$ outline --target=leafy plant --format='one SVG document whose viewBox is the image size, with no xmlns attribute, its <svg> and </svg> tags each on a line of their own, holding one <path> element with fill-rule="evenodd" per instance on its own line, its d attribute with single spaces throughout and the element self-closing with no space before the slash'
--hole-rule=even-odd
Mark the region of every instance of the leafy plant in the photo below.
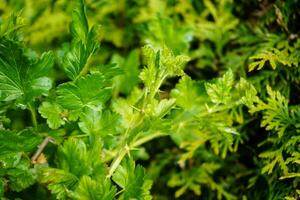
<svg viewBox="0 0 300 200">
<path fill-rule="evenodd" d="M 295 200 L 300 197 L 299 184 L 300 176 L 299 129 L 300 125 L 299 90 L 299 51 L 300 45 L 298 20 L 300 20 L 299 1 L 259 1 L 243 2 L 227 0 L 215 1 L 163 1 L 159 0 L 127 1 L 63 0 L 57 1 L 43 0 L 0 1 L 0 199 L 99 199 L 104 200 L 196 199 L 280 199 Z"/>
</svg>

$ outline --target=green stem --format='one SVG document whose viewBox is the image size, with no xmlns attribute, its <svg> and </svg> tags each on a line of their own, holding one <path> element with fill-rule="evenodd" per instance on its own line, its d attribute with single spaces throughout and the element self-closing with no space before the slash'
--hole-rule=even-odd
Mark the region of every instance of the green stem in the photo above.
<svg viewBox="0 0 300 200">
<path fill-rule="evenodd" d="M 111 178 L 111 177 L 125 156 L 131 149 L 139 146 L 149 141 L 158 137 L 164 136 L 166 135 L 165 133 L 157 132 L 156 133 L 143 137 L 134 142 L 133 144 L 128 147 L 127 145 L 119 151 L 118 155 L 113 161 L 110 167 L 109 172 L 107 176 L 107 178 Z M 167 76 L 166 74 L 159 79 L 155 85 L 154 90 L 150 92 L 149 96 L 146 94 L 148 94 L 147 90 L 145 93 L 145 97 L 143 106 L 142 110 L 144 110 L 146 105 L 147 105 L 149 99 L 148 98 L 152 99 L 158 91 L 163 82 Z M 143 113 L 141 113 L 141 121 L 135 125 L 135 127 L 139 125 L 139 124 L 143 122 Z M 126 131 L 125 136 L 126 137 L 129 131 L 129 127 Z"/>
<path fill-rule="evenodd" d="M 150 95 L 150 99 L 153 99 L 155 96 L 157 92 L 158 94 L 159 89 L 164 81 L 166 79 L 167 75 L 163 75 L 158 81 L 155 82 L 157 82 L 154 88 L 154 89 Z"/>
<path fill-rule="evenodd" d="M 36 112 L 34 108 L 31 104 L 28 104 L 28 108 L 31 114 L 32 123 L 35 128 L 37 128 L 37 121 Z"/>
<path fill-rule="evenodd" d="M 113 174 L 114 172 L 117 168 L 121 162 L 123 158 L 124 158 L 128 151 L 128 149 L 124 148 L 119 152 L 119 153 L 116 159 L 114 159 L 110 167 L 109 172 L 107 176 L 107 178 L 110 178 Z"/>
<path fill-rule="evenodd" d="M 209 112 L 202 112 L 201 114 L 197 115 L 198 118 L 205 117 L 208 115 L 210 115 L 214 113 L 221 112 L 225 110 L 227 110 L 233 108 L 235 106 L 237 106 L 241 104 L 240 101 L 236 101 L 238 102 L 231 103 L 225 106 L 217 106 L 219 107 L 215 106 L 216 107 L 218 108 L 211 108 L 207 111 Z"/>
<path fill-rule="evenodd" d="M 128 147 L 128 145 L 119 152 L 117 157 L 113 161 L 110 167 L 109 172 L 107 176 L 107 178 L 111 178 L 114 172 L 120 164 L 123 159 L 130 150 L 139 146 L 154 139 L 159 137 L 166 136 L 167 134 L 160 132 L 156 132 L 156 133 L 149 135 L 146 136 L 141 138 Z"/>
<path fill-rule="evenodd" d="M 130 147 L 133 148 L 137 147 L 154 139 L 160 137 L 167 136 L 167 134 L 162 132 L 156 132 L 156 133 L 148 135 L 139 139 L 133 143 Z"/>
</svg>

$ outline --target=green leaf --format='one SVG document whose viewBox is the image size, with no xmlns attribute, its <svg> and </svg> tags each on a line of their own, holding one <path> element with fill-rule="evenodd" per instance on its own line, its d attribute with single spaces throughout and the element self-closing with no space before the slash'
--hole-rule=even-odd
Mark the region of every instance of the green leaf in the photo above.
<svg viewBox="0 0 300 200">
<path fill-rule="evenodd" d="M 265 65 L 266 62 L 269 62 L 272 69 L 275 70 L 277 66 L 278 63 L 290 67 L 294 64 L 293 59 L 289 54 L 287 50 L 285 49 L 280 51 L 280 50 L 273 48 L 271 50 L 267 51 L 265 50 L 249 58 L 252 60 L 256 60 L 254 62 L 250 63 L 249 67 L 248 65 L 249 71 L 253 71 L 256 67 L 258 69 L 256 70 L 261 70 Z"/>
<path fill-rule="evenodd" d="M 81 42 L 77 42 L 79 43 L 74 44 L 71 50 L 66 55 L 63 61 L 63 68 L 67 75 L 70 79 L 75 80 L 79 75 L 85 66 L 87 62 L 90 55 L 90 54 L 86 52 L 85 46 Z"/>
<path fill-rule="evenodd" d="M 7 186 L 10 190 L 19 192 L 34 184 L 36 181 L 36 173 L 35 169 L 30 168 L 31 164 L 30 160 L 21 153 L 6 153 L 8 154 L 0 155 L 0 161 L 1 167 L 0 172 L 0 176 L 3 176 Z"/>
<path fill-rule="evenodd" d="M 43 117 L 47 119 L 47 123 L 50 128 L 55 129 L 59 128 L 60 126 L 65 124 L 65 122 L 63 118 L 62 119 L 62 114 L 63 110 L 62 109 L 58 104 L 49 102 L 43 102 L 43 103 L 39 108 L 39 112 L 42 116 Z"/>
<path fill-rule="evenodd" d="M 286 179 L 300 177 L 300 173 L 288 173 L 288 174 L 281 177 L 280 176 L 281 181 L 282 179 Z"/>
<path fill-rule="evenodd" d="M 120 68 L 118 64 L 112 63 L 113 64 L 101 65 L 94 68 L 96 69 L 92 71 L 95 72 L 99 72 L 106 78 L 104 79 L 111 80 L 117 76 L 123 74 L 124 71 Z"/>
<path fill-rule="evenodd" d="M 140 74 L 140 78 L 144 83 L 150 95 L 150 98 L 154 97 L 155 95 L 166 78 L 177 76 L 181 76 L 184 75 L 183 67 L 189 59 L 188 57 L 183 55 L 175 56 L 170 49 L 168 49 L 165 45 L 162 49 L 156 50 L 152 47 L 148 45 L 148 46 L 143 47 L 143 56 L 145 59 L 145 63 L 147 67 L 144 68 Z"/>
<path fill-rule="evenodd" d="M 123 71 L 123 74 L 116 78 L 114 82 L 116 85 L 116 90 L 125 94 L 129 94 L 139 81 L 138 74 L 139 76 L 139 65 L 140 67 L 139 52 L 136 50 L 132 50 L 127 57 L 123 57 L 117 54 L 113 56 L 111 63 L 116 63 L 120 66 Z"/>
<path fill-rule="evenodd" d="M 249 107 L 253 106 L 254 101 L 255 102 L 258 102 L 259 100 L 257 96 L 257 92 L 254 86 L 248 82 L 248 81 L 243 78 L 241 78 L 237 86 L 239 93 L 240 93 L 241 101 L 243 104 Z"/>
<path fill-rule="evenodd" d="M 217 104 L 221 104 L 221 103 L 225 104 L 230 101 L 231 97 L 231 93 L 230 93 L 233 86 L 234 80 L 233 74 L 231 70 L 230 70 L 224 74 L 222 78 L 218 78 L 216 81 L 216 83 L 206 83 L 205 85 L 207 93 L 209 96 L 212 102 Z"/>
<path fill-rule="evenodd" d="M 257 104 L 255 106 L 251 106 L 250 108 L 250 112 L 252 113 L 260 111 L 264 112 L 263 113 L 263 117 L 261 122 L 261 126 L 266 128 L 266 130 L 273 130 L 277 132 L 279 137 L 282 137 L 286 131 L 290 126 L 294 125 L 297 120 L 297 116 L 291 114 L 288 104 L 288 100 L 278 91 L 273 91 L 271 87 L 267 85 L 267 91 L 269 96 L 266 103 L 260 100 L 257 100 Z"/>
<path fill-rule="evenodd" d="M 62 144 L 64 145 L 60 147 L 58 151 L 57 158 L 59 162 L 59 168 L 60 168 L 73 174 L 77 177 L 81 177 L 83 175 L 88 175 L 92 172 L 90 171 L 92 170 L 88 164 L 90 163 L 89 160 L 91 161 L 95 159 L 96 158 L 89 158 L 88 155 L 87 148 L 85 144 L 82 140 L 70 139 L 66 141 Z"/>
<path fill-rule="evenodd" d="M 202 187 L 200 186 L 204 185 L 209 186 L 218 193 L 218 199 L 222 199 L 222 195 L 226 199 L 231 200 L 236 199 L 236 197 L 226 191 L 221 183 L 216 182 L 211 178 L 211 174 L 212 174 L 221 167 L 220 164 L 211 162 L 212 163 L 206 162 L 204 162 L 201 166 L 190 168 L 192 169 L 185 169 L 181 171 L 178 173 L 173 173 L 169 181 L 168 182 L 168 186 L 173 187 L 180 187 L 175 193 L 175 197 L 177 198 L 183 195 L 187 190 L 191 190 L 192 191 L 197 195 L 201 195 L 202 190 L 201 192 Z"/>
<path fill-rule="evenodd" d="M 76 199 L 81 200 L 113 200 L 115 196 L 117 191 L 115 186 L 111 186 L 111 184 L 110 180 L 106 179 L 98 181 L 96 181 L 92 179 L 88 176 L 83 176 L 80 180 L 75 192 L 72 196 Z"/>
<path fill-rule="evenodd" d="M 23 152 L 11 151 L 9 152 L 4 153 L 6 154 L 0 154 L 0 158 L 2 167 L 5 168 L 13 168 L 17 167 L 21 160 L 22 160 L 22 156 Z"/>
<path fill-rule="evenodd" d="M 73 40 L 71 49 L 65 56 L 63 62 L 63 68 L 67 75 L 70 79 L 75 80 L 89 71 L 89 67 L 88 60 L 99 46 L 97 38 L 98 34 L 98 26 L 93 26 L 89 31 L 89 27 L 85 11 L 85 6 L 83 0 L 77 0 L 77 7 L 73 13 L 73 20 L 71 24 L 70 30 L 73 37 Z"/>
<path fill-rule="evenodd" d="M 69 172 L 73 174 L 78 178 L 84 175 L 92 175 L 92 174 L 96 177 L 104 177 L 105 173 L 104 166 L 100 158 L 102 148 L 99 139 L 92 145 L 88 148 L 86 144 L 81 140 L 73 138 L 69 138 L 71 139 L 66 140 L 63 145 L 59 147 L 57 155 L 58 165 L 59 168 Z"/>
<path fill-rule="evenodd" d="M 57 93 L 58 93 L 57 102 L 64 108 L 70 111 L 74 111 L 78 112 L 82 111 L 86 107 L 96 110 L 101 110 L 105 103 L 110 97 L 111 93 L 111 88 L 107 86 L 107 81 L 102 74 L 98 73 L 94 73 L 89 75 L 82 77 L 75 82 L 70 82 L 62 84 L 58 86 Z"/>
<path fill-rule="evenodd" d="M 38 135 L 34 134 L 30 129 L 25 129 L 19 132 L 4 130 L 0 130 L 0 142 L 1 140 L 0 147 L 0 155 L 4 155 L 11 152 L 22 152 L 26 153 L 31 151 L 35 149 L 38 145 L 40 143 L 41 139 Z"/>
<path fill-rule="evenodd" d="M 160 101 L 155 110 L 154 115 L 155 117 L 160 118 L 164 117 L 175 105 L 176 101 L 175 99 L 164 99 Z"/>
<path fill-rule="evenodd" d="M 86 41 L 86 37 L 88 34 L 89 28 L 87 19 L 86 14 L 85 6 L 84 4 L 84 0 L 76 0 L 77 5 L 75 10 L 73 11 L 72 16 L 73 21 L 72 22 L 70 28 L 71 33 L 75 40 L 82 41 Z"/>
<path fill-rule="evenodd" d="M 52 86 L 52 82 L 48 75 L 54 64 L 53 58 L 53 54 L 50 52 L 43 54 L 40 59 L 30 60 L 24 53 L 23 47 L 21 45 L 14 41 L 9 40 L 5 38 L 0 38 L 0 100 L 8 101 L 13 100 L 20 98 L 26 103 L 30 102 L 36 97 L 43 95 L 47 95 L 49 90 Z"/>
<path fill-rule="evenodd" d="M 11 15 L 6 19 L 0 22 L 0 37 L 6 37 L 10 39 L 17 40 L 18 40 L 20 34 L 18 30 L 24 26 L 24 20 L 22 20 L 21 14 L 20 12 L 18 13 L 11 13 Z"/>
<path fill-rule="evenodd" d="M 7 174 L 9 181 L 9 187 L 14 191 L 20 192 L 21 191 L 30 186 L 34 184 L 36 180 L 36 175 L 34 169 L 29 169 L 27 165 L 27 170 L 25 167 L 25 169 L 19 165 L 19 168 L 9 169 L 7 170 Z"/>
<path fill-rule="evenodd" d="M 259 157 L 267 159 L 271 159 L 269 161 L 261 170 L 262 173 L 266 173 L 271 174 L 275 168 L 276 165 L 278 165 L 283 172 L 284 174 L 288 174 L 288 168 L 285 162 L 284 158 L 282 154 L 282 149 L 279 149 L 274 151 L 270 151 L 262 152 L 263 153 L 259 154 Z"/>
<path fill-rule="evenodd" d="M 176 84 L 176 86 L 171 92 L 171 96 L 176 99 L 176 104 L 181 107 L 184 108 L 188 109 L 192 108 L 196 106 L 197 107 L 202 104 L 206 102 L 208 97 L 205 91 L 204 84 L 197 84 L 197 82 L 193 80 L 189 77 L 187 76 L 183 76 L 180 80 L 178 84 Z"/>
<path fill-rule="evenodd" d="M 0 130 L 0 167 L 0 177 L 4 176 L 7 182 L 7 187 L 14 191 L 18 192 L 30 186 L 35 183 L 36 179 L 36 171 L 30 168 L 31 166 L 31 162 L 28 158 L 29 154 L 33 152 L 41 142 L 41 138 L 35 134 L 29 129 L 27 130 L 25 129 L 19 132 L 4 130 Z"/>
<path fill-rule="evenodd" d="M 165 44 L 177 55 L 181 53 L 185 53 L 188 50 L 190 43 L 193 38 L 193 32 L 192 28 L 187 25 L 175 25 L 175 20 L 172 19 L 164 16 L 159 15 L 156 19 L 151 21 L 147 24 L 148 26 L 148 30 L 145 37 L 146 42 L 149 43 L 154 46 L 157 47 L 163 46 Z"/>
<path fill-rule="evenodd" d="M 42 54 L 39 60 L 38 60 L 34 63 L 32 68 L 33 68 L 30 75 L 31 78 L 35 78 L 47 76 L 51 70 L 54 64 L 54 57 L 52 52 L 47 52 Z"/>
<path fill-rule="evenodd" d="M 136 167 L 134 161 L 130 159 L 124 159 L 121 165 L 120 164 L 113 175 L 113 181 L 124 190 L 121 199 L 127 200 L 134 199 L 142 200 L 147 199 L 147 200 L 152 198 L 149 194 L 150 187 L 149 186 L 149 182 L 146 181 L 145 177 L 145 173 L 144 169 L 140 166 Z"/>
<path fill-rule="evenodd" d="M 88 148 L 86 144 L 81 140 L 73 138 L 69 138 L 69 139 L 65 141 L 63 145 L 59 147 L 57 155 L 57 162 L 58 168 L 45 168 L 41 169 L 41 181 L 48 184 L 48 188 L 52 191 L 52 193 L 56 194 L 58 199 L 66 199 L 67 196 L 70 196 L 77 187 L 81 177 L 86 176 L 90 176 L 97 180 L 104 180 L 106 173 L 106 169 L 104 165 L 101 160 L 101 152 L 102 148 L 99 141 L 96 142 Z"/>
<path fill-rule="evenodd" d="M 122 118 L 121 122 L 122 126 L 126 128 L 133 127 L 140 119 L 139 113 L 137 111 L 136 113 L 134 109 L 131 105 L 130 102 L 129 102 L 124 99 L 117 99 L 117 100 L 113 102 L 113 107 L 114 111 L 122 116 L 121 118 Z M 137 97 L 140 95 L 135 95 L 133 96 Z"/>
<path fill-rule="evenodd" d="M 153 116 L 155 118 L 161 118 L 165 116 L 175 105 L 176 100 L 173 98 L 169 99 L 164 99 L 160 101 L 154 100 L 149 104 L 148 105 L 145 112 L 151 116 Z"/>
<path fill-rule="evenodd" d="M 119 116 L 115 114 L 108 111 L 99 111 L 88 108 L 87 107 L 81 115 L 80 118 L 79 126 L 81 130 L 85 133 L 90 134 L 95 134 L 103 136 L 114 135 L 116 132 L 116 128 L 118 125 L 119 120 Z"/>
<path fill-rule="evenodd" d="M 51 193 L 55 194 L 57 199 L 66 199 L 71 190 L 75 188 L 78 182 L 78 178 L 72 174 L 64 170 L 51 168 L 45 168 L 41 170 L 42 177 L 41 178 L 41 182 L 44 183 L 48 184 L 48 188 L 51 192 Z"/>
<path fill-rule="evenodd" d="M 173 53 L 170 49 L 165 46 L 164 45 L 162 49 L 156 50 L 149 45 L 144 47 L 143 48 L 143 55 L 145 58 L 146 64 L 148 68 L 156 68 L 161 73 L 165 76 L 170 76 L 168 77 L 183 75 L 183 73 L 182 69 L 186 63 L 189 59 L 187 56 L 180 55 L 176 56 Z"/>
</svg>

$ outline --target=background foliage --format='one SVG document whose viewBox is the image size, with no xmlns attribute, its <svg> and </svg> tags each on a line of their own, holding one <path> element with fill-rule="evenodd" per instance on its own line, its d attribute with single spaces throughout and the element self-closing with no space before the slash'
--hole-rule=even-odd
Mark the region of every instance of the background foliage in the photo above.
<svg viewBox="0 0 300 200">
<path fill-rule="evenodd" d="M 295 200 L 300 198 L 300 100 L 299 96 L 300 30 L 300 2 L 296 0 L 279 1 L 184 0 L 76 0 L 0 0 L 0 199 L 7 199 L 148 199 L 278 199 Z M 43 141 L 49 142 L 41 154 L 33 156 Z"/>
</svg>

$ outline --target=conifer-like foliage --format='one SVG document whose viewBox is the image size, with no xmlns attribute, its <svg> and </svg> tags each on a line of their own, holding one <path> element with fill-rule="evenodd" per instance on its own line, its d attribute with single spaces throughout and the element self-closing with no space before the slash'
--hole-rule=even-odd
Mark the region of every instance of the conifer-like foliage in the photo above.
<svg viewBox="0 0 300 200">
<path fill-rule="evenodd" d="M 229 200 L 276 199 L 295 200 L 300 199 L 300 69 L 300 2 L 296 0 L 279 1 L 187 0 L 55 0 L 0 0 L 0 199 L 42 199 L 112 200 L 223 199 Z"/>
</svg>

